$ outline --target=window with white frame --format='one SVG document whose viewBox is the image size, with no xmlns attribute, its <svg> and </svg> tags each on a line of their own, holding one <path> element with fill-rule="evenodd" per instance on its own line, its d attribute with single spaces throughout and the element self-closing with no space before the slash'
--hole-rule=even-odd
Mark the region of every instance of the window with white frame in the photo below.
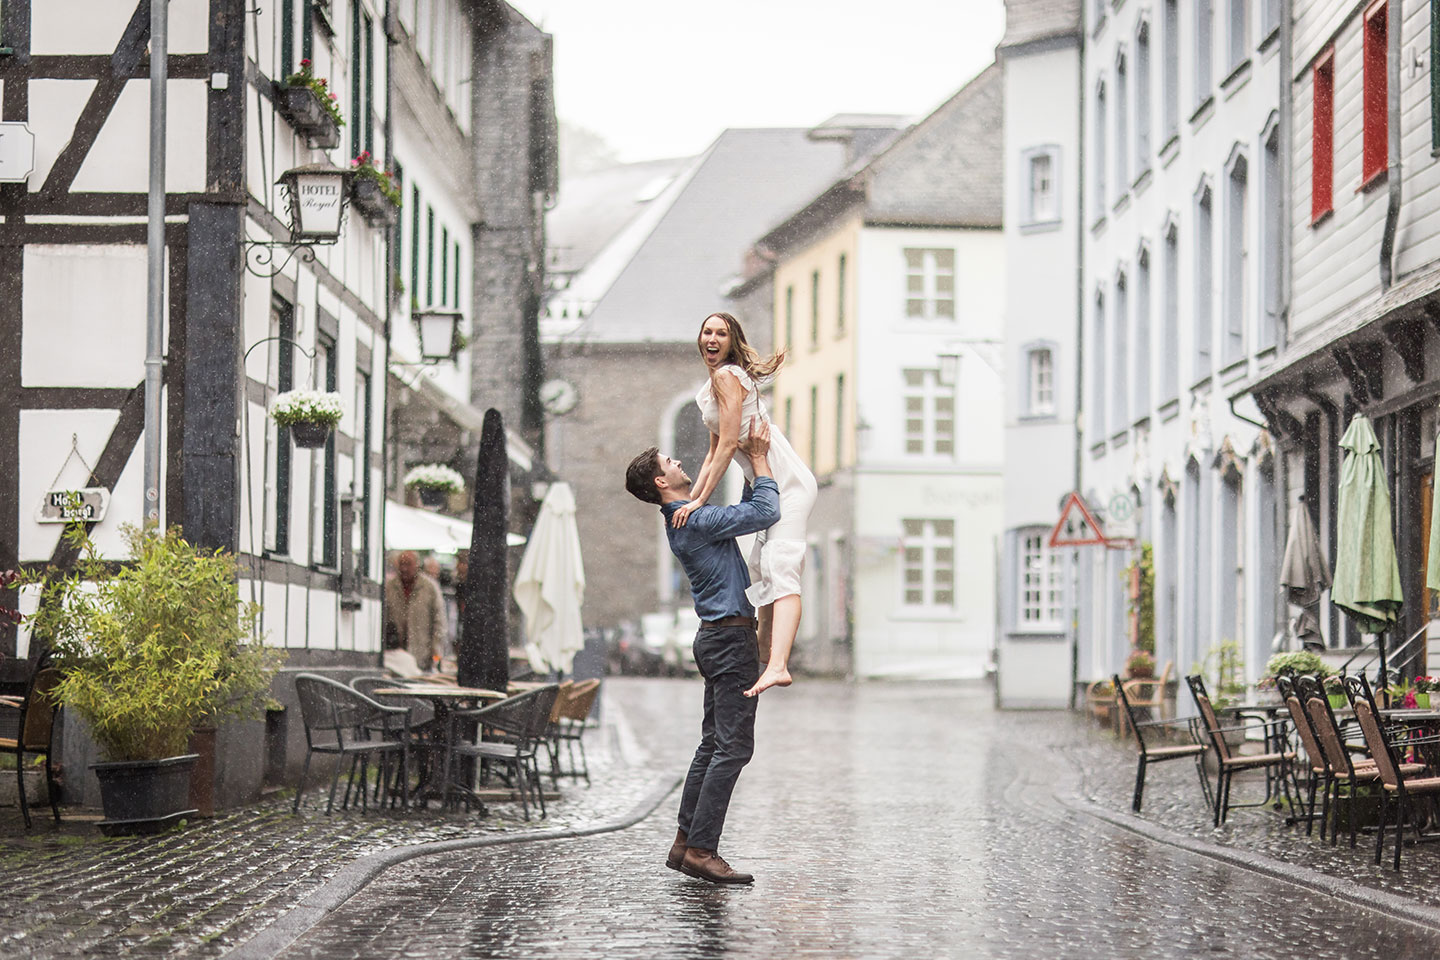
<svg viewBox="0 0 1440 960">
<path fill-rule="evenodd" d="M 1137 178 L 1150 169 L 1151 139 L 1151 98 L 1150 29 L 1148 21 L 1141 21 L 1137 31 L 1134 77 L 1135 95 L 1135 153 Z"/>
<path fill-rule="evenodd" d="M 1213 299 L 1212 293 L 1213 277 L 1213 201 L 1211 189 L 1207 182 L 1197 193 L 1195 206 L 1196 222 L 1194 237 L 1195 255 L 1193 324 L 1194 340 L 1192 353 L 1193 361 L 1193 379 L 1198 381 L 1210 375 L 1212 366 Z"/>
<path fill-rule="evenodd" d="M 1179 115 L 1179 26 L 1180 22 L 1179 0 L 1164 0 L 1163 46 L 1164 52 L 1162 69 L 1163 75 L 1163 145 L 1168 143 L 1178 135 Z"/>
<path fill-rule="evenodd" d="M 1018 625 L 1023 628 L 1059 627 L 1063 620 L 1063 572 L 1061 555 L 1048 547 L 1045 533 L 1039 529 L 1022 535 L 1019 559 Z"/>
<path fill-rule="evenodd" d="M 1248 33 L 1249 5 L 1248 0 L 1227 0 L 1227 71 L 1234 71 L 1245 60 L 1248 53 Z"/>
<path fill-rule="evenodd" d="M 1250 300 L 1249 289 L 1247 202 L 1248 163 L 1243 156 L 1236 156 L 1226 182 L 1224 273 L 1222 280 L 1224 287 L 1224 339 L 1222 345 L 1222 362 L 1228 365 L 1242 358 L 1244 353 L 1246 307 Z"/>
<path fill-rule="evenodd" d="M 1128 131 L 1128 106 L 1129 85 L 1128 60 L 1122 51 L 1117 57 L 1115 81 L 1115 177 L 1117 198 L 1126 194 L 1129 177 L 1128 166 L 1129 154 Z"/>
<path fill-rule="evenodd" d="M 1109 429 L 1112 434 L 1122 432 L 1128 427 L 1129 415 L 1128 377 L 1130 366 L 1128 334 L 1129 310 L 1129 285 L 1127 275 L 1122 271 L 1117 274 L 1114 290 L 1114 314 L 1111 326 L 1111 340 L 1113 356 L 1110 368 L 1111 396 L 1109 414 Z"/>
<path fill-rule="evenodd" d="M 942 383 L 939 369 L 903 369 L 905 424 L 905 451 L 907 455 L 925 456 L 930 455 L 953 456 L 955 451 L 955 385 Z"/>
<path fill-rule="evenodd" d="M 954 519 L 902 519 L 903 581 L 903 604 L 908 607 L 953 607 L 955 598 Z"/>
<path fill-rule="evenodd" d="M 904 248 L 907 275 L 906 298 L 906 317 L 912 319 L 937 320 L 953 320 L 955 316 L 955 250 L 941 248 Z"/>
<path fill-rule="evenodd" d="M 1029 224 L 1056 223 L 1060 219 L 1057 175 L 1058 171 L 1058 147 L 1040 147 L 1025 152 L 1024 159 L 1024 172 L 1028 186 L 1025 222 Z"/>
<path fill-rule="evenodd" d="M 1027 396 L 1026 413 L 1030 416 L 1053 416 L 1055 412 L 1055 398 L 1053 353 L 1049 347 L 1036 347 L 1027 352 Z"/>
<path fill-rule="evenodd" d="M 1200 0 L 1194 4 L 1195 15 L 1194 78 L 1195 104 L 1197 108 L 1212 96 L 1213 78 L 1213 44 L 1212 33 L 1213 21 L 1212 0 Z"/>
<path fill-rule="evenodd" d="M 1106 174 L 1107 170 L 1106 149 L 1108 120 L 1107 113 L 1106 87 L 1103 81 L 1097 85 L 1095 99 L 1094 155 L 1092 168 L 1094 175 L 1094 199 L 1098 218 L 1104 216 L 1107 196 Z"/>
</svg>

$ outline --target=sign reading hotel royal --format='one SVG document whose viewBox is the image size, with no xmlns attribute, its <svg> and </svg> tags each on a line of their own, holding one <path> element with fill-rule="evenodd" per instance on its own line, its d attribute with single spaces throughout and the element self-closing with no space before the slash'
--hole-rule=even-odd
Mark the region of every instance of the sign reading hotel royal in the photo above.
<svg viewBox="0 0 1440 960">
<path fill-rule="evenodd" d="M 67 490 L 50 490 L 46 492 L 35 519 L 40 523 L 60 523 L 81 522 L 94 523 L 103 520 L 108 508 L 110 493 L 109 489 L 96 487 Z"/>
<path fill-rule="evenodd" d="M 296 188 L 299 193 L 299 232 L 305 235 L 326 235 L 339 233 L 345 181 L 342 174 L 297 178 Z"/>
</svg>

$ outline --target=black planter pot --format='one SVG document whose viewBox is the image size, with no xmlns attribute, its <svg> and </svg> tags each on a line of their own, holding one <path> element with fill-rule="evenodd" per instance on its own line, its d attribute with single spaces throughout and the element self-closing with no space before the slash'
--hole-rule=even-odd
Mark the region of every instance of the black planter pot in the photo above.
<svg viewBox="0 0 1440 960">
<path fill-rule="evenodd" d="M 340 144 L 339 126 L 320 96 L 308 86 L 297 85 L 282 88 L 276 102 L 279 112 L 287 119 L 298 134 L 306 138 L 309 146 L 316 149 L 330 149 Z"/>
<path fill-rule="evenodd" d="M 450 491 L 444 488 L 417 486 L 417 490 L 421 503 L 428 507 L 442 508 L 448 503 Z"/>
<path fill-rule="evenodd" d="M 293 422 L 289 427 L 290 433 L 296 447 L 307 448 L 317 448 L 324 447 L 331 433 L 332 425 L 326 423 L 310 421 Z"/>
<path fill-rule="evenodd" d="M 398 208 L 384 193 L 376 182 L 367 176 L 357 176 L 351 180 L 351 200 L 354 207 L 370 225 L 378 227 L 393 226 L 398 215 Z"/>
<path fill-rule="evenodd" d="M 195 815 L 197 811 L 188 805 L 191 775 L 198 754 L 188 754 L 157 760 L 94 763 L 91 767 L 99 781 L 104 819 L 97 824 L 105 836 L 152 834 L 166 829 L 181 819 Z"/>
</svg>

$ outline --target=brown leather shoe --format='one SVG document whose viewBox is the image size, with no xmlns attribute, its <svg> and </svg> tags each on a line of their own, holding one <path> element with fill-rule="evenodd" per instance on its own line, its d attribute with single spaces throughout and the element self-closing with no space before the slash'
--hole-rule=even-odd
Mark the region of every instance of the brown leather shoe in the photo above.
<svg viewBox="0 0 1440 960">
<path fill-rule="evenodd" d="M 687 848 L 687 836 L 686 831 L 677 828 L 676 838 L 669 851 L 665 863 L 668 868 L 679 871 Z"/>
<path fill-rule="evenodd" d="M 715 851 L 692 847 L 688 847 L 681 862 L 679 870 L 692 877 L 718 884 L 752 884 L 754 877 L 750 874 L 736 871 Z"/>
</svg>

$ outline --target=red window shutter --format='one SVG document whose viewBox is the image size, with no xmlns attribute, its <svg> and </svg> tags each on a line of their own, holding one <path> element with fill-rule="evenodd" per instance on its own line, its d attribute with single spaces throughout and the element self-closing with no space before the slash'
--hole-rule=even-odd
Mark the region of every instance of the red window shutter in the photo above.
<svg viewBox="0 0 1440 960">
<path fill-rule="evenodd" d="M 1313 85 L 1312 202 L 1312 224 L 1333 210 L 1334 52 L 1332 48 L 1321 55 L 1313 69 Z"/>
<path fill-rule="evenodd" d="M 1367 184 L 1385 170 L 1388 162 L 1387 43 L 1387 5 L 1382 0 L 1366 12 L 1364 30 L 1363 91 L 1363 132 L 1362 185 Z"/>
</svg>

